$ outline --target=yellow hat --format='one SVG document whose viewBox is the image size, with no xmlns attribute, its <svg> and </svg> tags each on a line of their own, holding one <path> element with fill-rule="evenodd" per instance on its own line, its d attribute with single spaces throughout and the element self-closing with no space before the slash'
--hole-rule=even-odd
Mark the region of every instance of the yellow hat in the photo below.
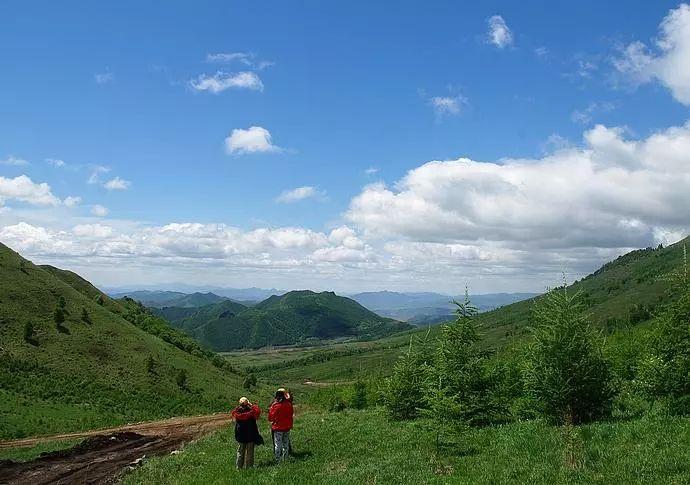
<svg viewBox="0 0 690 485">
<path fill-rule="evenodd" d="M 282 388 L 277 389 L 277 392 L 281 392 L 285 393 L 286 391 L 286 389 L 281 387 Z"/>
</svg>

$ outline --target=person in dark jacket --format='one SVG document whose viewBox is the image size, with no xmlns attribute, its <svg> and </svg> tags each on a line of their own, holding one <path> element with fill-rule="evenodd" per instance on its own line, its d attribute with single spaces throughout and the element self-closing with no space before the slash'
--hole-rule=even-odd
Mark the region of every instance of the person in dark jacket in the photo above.
<svg viewBox="0 0 690 485">
<path fill-rule="evenodd" d="M 290 448 L 290 431 L 293 426 L 293 421 L 294 411 L 291 396 L 285 389 L 281 388 L 275 393 L 275 399 L 271 405 L 269 410 L 268 419 L 271 423 L 271 427 L 273 435 L 275 461 L 280 462 L 288 457 Z"/>
<path fill-rule="evenodd" d="M 254 463 L 254 450 L 255 444 L 261 444 L 263 441 L 258 430 L 257 420 L 262 412 L 258 405 L 250 403 L 246 396 L 239 399 L 239 405 L 232 411 L 232 415 L 235 421 L 235 438 L 238 443 L 236 462 L 237 469 L 248 468 L 252 467 Z"/>
</svg>

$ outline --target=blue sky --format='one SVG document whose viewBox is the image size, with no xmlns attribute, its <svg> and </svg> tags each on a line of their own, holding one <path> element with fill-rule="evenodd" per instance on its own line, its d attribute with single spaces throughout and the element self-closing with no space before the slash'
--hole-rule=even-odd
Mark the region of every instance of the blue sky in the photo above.
<svg viewBox="0 0 690 485">
<path fill-rule="evenodd" d="M 674 2 L 505 2 L 62 2 L 6 2 L 0 4 L 0 177 L 0 240 L 36 259 L 75 268 L 105 285 L 155 284 L 184 281 L 232 286 L 303 286 L 321 289 L 430 289 L 449 292 L 468 283 L 480 291 L 541 290 L 564 270 L 576 278 L 630 247 L 666 242 L 688 233 L 683 211 L 671 213 L 683 194 L 639 193 L 633 182 L 646 170 L 654 134 L 667 133 L 666 147 L 683 144 L 690 80 L 683 69 L 690 54 L 686 7 Z M 553 168 L 591 155 L 590 165 L 601 168 L 600 156 L 609 167 L 574 183 L 580 190 L 550 214 L 541 213 L 545 197 L 563 193 L 520 192 L 529 166 L 548 165 L 543 185 L 556 187 L 563 177 Z M 612 167 L 631 167 L 618 149 L 622 142 L 635 152 L 639 164 L 624 183 Z M 686 181 L 688 164 L 654 167 L 660 180 Z M 628 197 L 644 195 L 657 210 L 638 209 Z M 475 164 L 469 172 L 451 163 L 463 157 Z M 508 160 L 523 160 L 519 172 L 501 168 Z M 574 227 L 560 227 L 554 220 L 568 220 L 576 212 Z M 630 183 L 628 194 L 605 188 Z M 424 184 L 442 184 L 437 194 L 427 191 Z M 617 233 L 594 236 L 613 224 Z M 349 231 L 349 241 L 331 231 Z M 497 182 L 514 186 L 496 191 Z M 599 186 L 605 195 L 588 193 Z"/>
</svg>

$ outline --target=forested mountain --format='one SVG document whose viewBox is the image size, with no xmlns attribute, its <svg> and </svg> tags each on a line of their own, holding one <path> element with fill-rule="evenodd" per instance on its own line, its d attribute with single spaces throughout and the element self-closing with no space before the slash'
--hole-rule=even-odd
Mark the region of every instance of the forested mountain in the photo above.
<svg viewBox="0 0 690 485">
<path fill-rule="evenodd" d="M 158 314 L 168 319 L 174 326 L 183 330 L 204 344 L 216 350 L 228 350 L 247 347 L 255 348 L 267 345 L 279 345 L 300 343 L 312 339 L 329 339 L 341 337 L 354 337 L 362 339 L 376 338 L 410 328 L 409 325 L 387 318 L 382 317 L 368 310 L 353 300 L 328 292 L 317 293 L 305 290 L 289 292 L 281 296 L 274 295 L 252 307 L 248 308 L 233 302 L 224 302 L 202 307 L 194 311 L 172 308 L 157 310 Z"/>
</svg>

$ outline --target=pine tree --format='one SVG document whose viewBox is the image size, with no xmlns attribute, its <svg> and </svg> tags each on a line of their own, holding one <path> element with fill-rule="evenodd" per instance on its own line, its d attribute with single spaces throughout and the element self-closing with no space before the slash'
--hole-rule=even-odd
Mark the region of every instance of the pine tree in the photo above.
<svg viewBox="0 0 690 485">
<path fill-rule="evenodd" d="M 612 394 L 610 365 L 603 357 L 601 339 L 583 315 L 579 293 L 569 294 L 565 286 L 548 293 L 535 307 L 532 315 L 534 326 L 533 330 L 534 342 L 531 347 L 528 362 L 527 385 L 541 412 L 549 419 L 558 424 L 577 424 L 605 416 L 610 410 Z"/>
<path fill-rule="evenodd" d="M 407 351 L 403 353 L 393 367 L 392 375 L 386 379 L 382 391 L 382 399 L 391 417 L 395 419 L 415 419 L 419 414 L 420 410 L 427 406 L 427 386 L 431 369 L 427 361 L 426 354 L 421 345 L 415 345 L 415 341 L 411 338 Z"/>
<path fill-rule="evenodd" d="M 493 397 L 492 381 L 488 365 L 489 354 L 480 346 L 481 338 L 475 319 L 478 310 L 471 302 L 466 289 L 464 302 L 455 301 L 457 318 L 455 322 L 443 325 L 435 362 L 435 381 L 433 387 L 437 395 L 434 399 L 437 419 L 463 427 L 467 425 L 483 425 L 492 422 L 496 413 Z"/>
</svg>

